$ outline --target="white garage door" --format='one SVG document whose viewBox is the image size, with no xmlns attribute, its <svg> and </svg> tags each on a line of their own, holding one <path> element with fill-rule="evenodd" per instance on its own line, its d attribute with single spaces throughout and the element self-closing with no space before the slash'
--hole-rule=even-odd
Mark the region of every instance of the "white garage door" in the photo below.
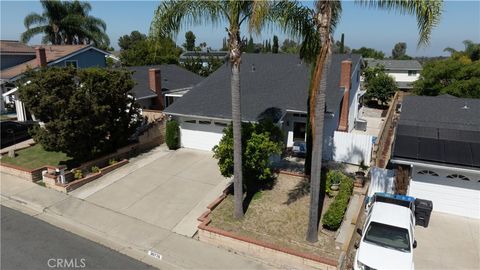
<svg viewBox="0 0 480 270">
<path fill-rule="evenodd" d="M 477 175 L 468 175 L 456 172 L 441 172 L 437 170 L 424 170 L 418 169 L 413 171 L 412 178 L 409 189 L 409 195 L 418 198 L 430 200 L 433 202 L 433 209 L 434 211 L 480 219 L 480 183 Z"/>
<path fill-rule="evenodd" d="M 223 135 L 223 129 L 226 127 L 218 124 L 224 124 L 218 122 L 207 120 L 195 120 L 191 119 L 182 121 L 180 125 L 181 145 L 182 147 L 196 149 L 200 150 L 211 151 L 214 146 L 218 144 L 221 139 Z"/>
</svg>

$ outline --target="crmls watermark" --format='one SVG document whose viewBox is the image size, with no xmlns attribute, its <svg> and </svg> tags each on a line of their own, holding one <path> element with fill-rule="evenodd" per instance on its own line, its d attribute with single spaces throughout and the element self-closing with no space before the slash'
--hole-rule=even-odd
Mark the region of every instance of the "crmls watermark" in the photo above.
<svg viewBox="0 0 480 270">
<path fill-rule="evenodd" d="M 66 268 L 85 268 L 86 266 L 86 259 L 84 258 L 76 259 L 78 258 L 49 258 L 47 262 L 48 267 L 51 268 L 63 269 Z"/>
</svg>

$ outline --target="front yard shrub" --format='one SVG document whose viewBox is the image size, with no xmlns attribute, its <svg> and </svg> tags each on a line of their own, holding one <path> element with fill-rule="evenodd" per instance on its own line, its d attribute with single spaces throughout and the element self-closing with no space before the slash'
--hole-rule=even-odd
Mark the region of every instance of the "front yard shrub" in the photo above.
<svg viewBox="0 0 480 270">
<path fill-rule="evenodd" d="M 331 189 L 331 185 L 333 184 L 337 184 L 341 183 L 341 179 L 346 176 L 341 173 L 341 172 L 333 170 L 329 170 L 326 177 L 326 189 L 325 191 L 328 196 L 331 197 L 333 196 Z"/>
<path fill-rule="evenodd" d="M 178 149 L 179 147 L 179 128 L 178 123 L 174 120 L 172 120 L 167 122 L 166 127 L 166 143 L 169 149 L 174 150 Z"/>
<path fill-rule="evenodd" d="M 100 172 L 100 168 L 96 166 L 94 166 L 91 168 L 91 172 L 93 173 L 97 173 Z"/>
<path fill-rule="evenodd" d="M 353 190 L 353 182 L 351 179 L 340 172 L 335 172 L 336 174 L 341 176 L 338 195 L 335 198 L 324 215 L 322 221 L 323 227 L 330 230 L 337 230 L 340 226 L 347 208 L 349 200 Z"/>
<path fill-rule="evenodd" d="M 117 162 L 119 162 L 114 159 L 110 159 L 109 161 L 109 165 L 113 165 L 117 163 Z"/>
<path fill-rule="evenodd" d="M 74 179 L 79 179 L 83 178 L 83 174 L 82 170 L 78 169 L 77 169 L 73 171 L 74 175 Z"/>
</svg>

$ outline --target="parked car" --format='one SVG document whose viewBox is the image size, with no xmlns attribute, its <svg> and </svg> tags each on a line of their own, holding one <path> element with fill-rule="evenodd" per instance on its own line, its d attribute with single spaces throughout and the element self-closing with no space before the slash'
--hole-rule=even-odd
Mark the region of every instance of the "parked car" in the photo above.
<svg viewBox="0 0 480 270">
<path fill-rule="evenodd" d="M 373 202 L 368 210 L 365 224 L 363 228 L 357 230 L 362 236 L 359 242 L 356 244 L 357 250 L 354 262 L 354 270 L 381 269 L 414 269 L 413 250 L 417 244 L 414 236 L 415 218 L 413 208 L 414 198 L 405 196 L 401 200 L 393 195 L 389 197 L 384 197 L 380 200 Z"/>
<path fill-rule="evenodd" d="M 302 141 L 296 141 L 293 143 L 292 152 L 294 156 L 305 157 L 307 151 L 306 142 Z"/>
<path fill-rule="evenodd" d="M 24 141 L 31 138 L 28 131 L 34 124 L 32 123 L 22 123 L 14 121 L 0 121 L 1 135 L 1 148 L 2 148 Z"/>
</svg>

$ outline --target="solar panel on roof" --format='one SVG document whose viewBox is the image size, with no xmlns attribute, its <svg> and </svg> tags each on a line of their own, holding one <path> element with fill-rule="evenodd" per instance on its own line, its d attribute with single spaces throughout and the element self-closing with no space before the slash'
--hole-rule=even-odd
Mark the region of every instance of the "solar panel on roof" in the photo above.
<svg viewBox="0 0 480 270">
<path fill-rule="evenodd" d="M 473 162 L 472 157 L 471 147 L 470 143 L 466 142 L 450 141 L 444 141 L 444 155 L 446 163 L 456 164 L 467 165 L 471 166 Z"/>
<path fill-rule="evenodd" d="M 410 158 L 417 159 L 418 157 L 418 138 L 410 136 L 397 136 L 396 141 L 395 139 L 394 154 L 392 154 L 396 157 Z"/>
<path fill-rule="evenodd" d="M 444 162 L 444 145 L 443 141 L 437 140 L 439 139 L 423 138 L 418 138 L 419 143 L 418 150 L 418 158 L 424 160 L 440 162 Z"/>
<path fill-rule="evenodd" d="M 472 154 L 472 160 L 473 166 L 478 167 L 480 168 L 480 143 L 470 143 Z"/>
</svg>

